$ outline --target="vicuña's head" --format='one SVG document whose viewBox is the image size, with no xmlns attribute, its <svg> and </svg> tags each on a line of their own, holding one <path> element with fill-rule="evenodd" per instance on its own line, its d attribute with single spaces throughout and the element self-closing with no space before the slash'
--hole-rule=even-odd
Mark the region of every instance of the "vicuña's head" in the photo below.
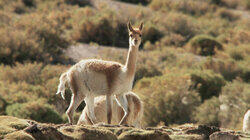
<svg viewBox="0 0 250 140">
<path fill-rule="evenodd" d="M 142 31 L 143 27 L 143 23 L 140 24 L 139 28 L 134 28 L 132 27 L 130 22 L 128 22 L 127 27 L 128 25 L 129 37 L 129 42 L 130 46 L 139 47 L 139 46 L 141 43 Z"/>
</svg>

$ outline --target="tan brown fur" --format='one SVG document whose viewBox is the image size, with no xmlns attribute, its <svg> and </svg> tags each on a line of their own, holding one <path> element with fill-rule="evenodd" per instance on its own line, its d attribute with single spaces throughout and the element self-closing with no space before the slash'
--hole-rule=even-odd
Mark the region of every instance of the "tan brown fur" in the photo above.
<svg viewBox="0 0 250 140">
<path fill-rule="evenodd" d="M 136 48 L 131 47 L 129 50 L 128 59 L 133 59 L 130 61 L 131 60 L 127 61 L 127 65 L 126 63 L 128 70 L 128 74 L 127 72 L 128 78 L 134 78 L 135 73 L 136 69 L 136 64 L 135 66 L 136 60 L 138 49 Z"/>
<path fill-rule="evenodd" d="M 89 62 L 85 65 L 90 68 L 89 69 L 99 73 L 102 73 L 106 75 L 106 77 L 109 89 L 111 90 L 112 88 L 112 86 L 118 73 L 122 66 L 121 64 L 117 63 L 99 63 Z"/>
<path fill-rule="evenodd" d="M 134 117 L 138 116 L 138 115 L 142 108 L 141 109 L 142 105 L 141 102 L 139 98 L 136 98 L 130 95 L 130 94 L 126 95 L 129 97 L 126 97 L 132 99 L 133 104 L 134 102 L 134 108 L 135 106 L 134 111 Z M 135 117 L 134 119 L 136 119 Z"/>
<path fill-rule="evenodd" d="M 73 72 L 73 70 L 70 74 L 69 72 L 69 81 L 70 87 L 73 93 L 73 94 L 77 94 L 77 92 L 79 88 L 79 86 L 77 84 L 76 78 Z"/>
<path fill-rule="evenodd" d="M 129 36 L 131 34 L 135 34 L 142 35 L 142 32 L 138 29 L 140 28 L 133 28 L 133 30 L 131 31 L 129 31 Z"/>
</svg>

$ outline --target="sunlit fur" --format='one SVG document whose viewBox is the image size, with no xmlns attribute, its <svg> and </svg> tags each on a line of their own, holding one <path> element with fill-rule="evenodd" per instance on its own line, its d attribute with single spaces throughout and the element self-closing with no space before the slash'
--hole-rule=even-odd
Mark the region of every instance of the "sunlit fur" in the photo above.
<svg viewBox="0 0 250 140">
<path fill-rule="evenodd" d="M 246 132 L 250 132 L 250 109 L 245 113 L 243 121 L 243 131 Z"/>
<path fill-rule="evenodd" d="M 141 35 L 143 24 L 141 24 L 139 28 L 133 28 L 129 21 L 128 28 L 130 37 L 129 38 L 129 48 L 127 60 L 125 65 L 116 62 L 100 60 L 96 59 L 89 59 L 83 60 L 79 62 L 73 66 L 66 72 L 61 75 L 59 84 L 57 94 L 61 93 L 61 94 L 64 99 L 65 87 L 66 82 L 68 82 L 72 91 L 72 95 L 70 105 L 66 112 L 68 117 L 69 123 L 73 124 L 73 116 L 74 112 L 84 99 L 88 110 L 87 114 L 94 125 L 97 121 L 94 111 L 94 98 L 98 96 L 105 95 L 106 97 L 107 123 L 111 124 L 112 114 L 112 104 L 111 99 L 114 95 L 118 101 L 120 106 L 124 109 L 124 115 L 119 123 L 120 124 L 127 124 L 128 109 L 128 105 L 127 100 L 123 94 L 131 91 L 135 73 L 136 64 L 138 49 L 141 42 Z"/>
<path fill-rule="evenodd" d="M 135 93 L 131 92 L 130 92 L 125 95 L 128 102 L 128 107 L 130 111 L 129 112 L 127 124 L 130 126 L 134 126 L 140 128 L 141 126 L 141 121 L 143 114 L 143 106 L 141 101 L 138 96 Z M 107 110 L 102 106 L 105 106 L 106 100 L 105 96 L 98 96 L 100 97 L 95 97 L 95 115 L 97 119 L 98 122 L 105 122 L 107 118 L 106 117 Z M 111 122 L 111 124 L 118 124 L 123 116 L 124 114 L 124 112 L 122 108 L 120 107 L 115 99 L 112 100 L 113 104 L 112 108 L 113 116 Z M 92 125 L 92 124 L 87 114 L 87 108 L 84 108 L 80 117 L 77 124 L 80 125 L 78 124 Z"/>
</svg>

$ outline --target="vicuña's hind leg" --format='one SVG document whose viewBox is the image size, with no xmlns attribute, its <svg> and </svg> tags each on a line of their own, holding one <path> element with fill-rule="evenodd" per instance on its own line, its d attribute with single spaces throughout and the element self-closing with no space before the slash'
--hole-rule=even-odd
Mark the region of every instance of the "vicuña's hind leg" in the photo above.
<svg viewBox="0 0 250 140">
<path fill-rule="evenodd" d="M 119 125 L 123 124 L 127 124 L 127 119 L 130 112 L 130 110 L 128 106 L 128 102 L 126 96 L 124 95 L 117 95 L 116 98 L 116 100 L 119 106 L 121 106 L 124 112 L 124 115 L 121 120 L 119 124 Z"/>
<path fill-rule="evenodd" d="M 83 93 L 82 95 L 79 91 L 79 86 L 76 80 L 77 80 L 77 79 L 73 72 L 69 74 L 69 82 L 72 93 L 72 95 L 70 105 L 66 112 L 70 124 L 73 124 L 73 118 L 74 112 L 83 100 L 85 97 Z"/>
<path fill-rule="evenodd" d="M 77 94 L 72 94 L 70 105 L 66 112 L 68 119 L 70 124 L 73 124 L 73 116 L 75 111 L 79 105 L 80 105 L 84 98 L 84 96 L 80 96 Z"/>
<path fill-rule="evenodd" d="M 94 97 L 86 97 L 85 100 L 86 105 L 87 109 L 88 109 L 87 114 L 92 124 L 98 123 L 97 122 L 97 120 L 95 116 L 94 105 Z"/>
</svg>

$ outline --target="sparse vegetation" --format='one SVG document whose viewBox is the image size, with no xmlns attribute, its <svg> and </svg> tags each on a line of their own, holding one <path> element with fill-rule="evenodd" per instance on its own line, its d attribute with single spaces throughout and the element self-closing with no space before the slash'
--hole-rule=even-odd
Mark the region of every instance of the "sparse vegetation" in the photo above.
<svg viewBox="0 0 250 140">
<path fill-rule="evenodd" d="M 128 48 L 127 19 L 137 26 L 143 20 L 144 26 L 141 50 L 139 54 L 136 72 L 134 89 L 144 102 L 145 110 L 144 122 L 145 126 L 164 125 L 172 125 L 192 122 L 220 126 L 233 129 L 240 129 L 243 112 L 250 107 L 248 94 L 250 89 L 249 85 L 250 73 L 250 39 L 249 0 L 162 0 L 114 0 L 113 4 L 102 2 L 95 4 L 80 0 L 56 0 L 52 1 L 44 0 L 14 0 L 10 1 L 0 0 L 0 111 L 0 115 L 10 115 L 45 122 L 61 123 L 67 120 L 63 114 L 68 105 L 70 98 L 70 90 L 66 89 L 66 101 L 55 95 L 57 88 L 60 74 L 70 67 L 65 65 L 73 62 L 64 55 L 64 51 L 72 45 L 83 43 Z M 100 49 L 98 58 L 124 63 L 126 59 L 126 50 L 120 49 L 115 52 L 108 49 Z M 9 127 L 0 133 L 14 132 L 16 128 Z M 77 111 L 83 110 L 84 102 Z M 80 113 L 78 112 L 74 119 L 77 120 Z M 122 8 L 124 3 L 129 8 Z"/>
</svg>

